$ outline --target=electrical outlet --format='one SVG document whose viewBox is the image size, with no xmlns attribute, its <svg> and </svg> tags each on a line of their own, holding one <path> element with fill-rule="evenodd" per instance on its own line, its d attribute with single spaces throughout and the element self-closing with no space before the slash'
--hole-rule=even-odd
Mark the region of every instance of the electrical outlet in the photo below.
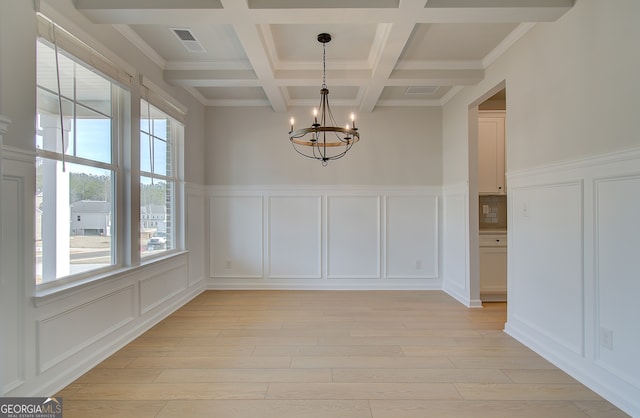
<svg viewBox="0 0 640 418">
<path fill-rule="evenodd" d="M 232 264 L 230 260 L 226 260 L 225 267 L 227 269 L 231 269 L 232 265 Z"/>
<path fill-rule="evenodd" d="M 422 260 L 417 260 L 416 263 L 416 270 L 421 270 L 422 268 Z"/>
<path fill-rule="evenodd" d="M 602 327 L 600 329 L 600 346 L 609 350 L 613 350 L 613 331 L 609 329 Z"/>
<path fill-rule="evenodd" d="M 522 205 L 522 216 L 526 218 L 530 217 L 530 210 L 528 202 L 524 202 Z"/>
</svg>

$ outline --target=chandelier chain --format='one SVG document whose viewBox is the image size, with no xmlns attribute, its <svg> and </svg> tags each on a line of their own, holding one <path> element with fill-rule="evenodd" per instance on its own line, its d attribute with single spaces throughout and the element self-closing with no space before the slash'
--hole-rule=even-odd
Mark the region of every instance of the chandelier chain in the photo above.
<svg viewBox="0 0 640 418">
<path fill-rule="evenodd" d="M 323 81 L 322 88 L 327 88 L 326 81 L 326 43 L 323 43 Z"/>
</svg>

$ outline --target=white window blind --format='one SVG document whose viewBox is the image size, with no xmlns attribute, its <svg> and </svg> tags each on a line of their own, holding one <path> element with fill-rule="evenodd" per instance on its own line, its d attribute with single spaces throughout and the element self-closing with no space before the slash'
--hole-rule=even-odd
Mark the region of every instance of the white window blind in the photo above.
<svg viewBox="0 0 640 418">
<path fill-rule="evenodd" d="M 183 124 L 185 123 L 185 116 L 187 112 L 187 108 L 183 105 L 172 98 L 169 94 L 164 92 L 161 88 L 147 78 L 141 75 L 140 78 L 140 83 L 142 87 L 141 97 L 176 120 Z"/>
<path fill-rule="evenodd" d="M 133 76 L 118 66 L 106 57 L 76 37 L 41 14 L 37 15 L 37 29 L 39 37 L 46 40 L 52 44 L 57 44 L 58 48 L 70 54 L 80 60 L 86 63 L 109 78 L 127 88 L 131 88 Z"/>
</svg>

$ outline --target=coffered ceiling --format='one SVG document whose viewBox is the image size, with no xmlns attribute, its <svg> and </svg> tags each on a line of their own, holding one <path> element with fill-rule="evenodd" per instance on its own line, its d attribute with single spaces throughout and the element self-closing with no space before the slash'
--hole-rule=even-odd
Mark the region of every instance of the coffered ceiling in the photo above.
<svg viewBox="0 0 640 418">
<path fill-rule="evenodd" d="M 316 40 L 318 33 L 331 33 L 333 40 L 326 45 L 327 81 L 332 105 L 345 105 L 367 112 L 378 106 L 438 106 L 444 104 L 463 86 L 476 84 L 484 77 L 484 69 L 537 22 L 554 21 L 572 7 L 574 0 L 74 0 L 75 7 L 96 23 L 112 24 L 128 39 L 163 69 L 165 81 L 183 87 L 206 106 L 269 106 L 279 113 L 293 105 L 318 105 L 322 73 L 322 45 Z"/>
</svg>

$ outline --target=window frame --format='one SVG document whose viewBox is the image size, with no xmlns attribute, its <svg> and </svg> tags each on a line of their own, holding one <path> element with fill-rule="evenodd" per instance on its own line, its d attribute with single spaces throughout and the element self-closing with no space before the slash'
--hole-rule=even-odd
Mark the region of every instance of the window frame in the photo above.
<svg viewBox="0 0 640 418">
<path fill-rule="evenodd" d="M 147 113 L 151 112 L 150 108 L 153 107 L 155 112 L 159 113 L 172 120 L 167 133 L 166 144 L 171 156 L 171 174 L 155 174 L 153 161 L 156 156 L 150 151 L 150 171 L 143 171 L 141 167 L 142 154 L 138 160 L 138 182 L 140 187 L 139 202 L 141 208 L 142 182 L 142 177 L 164 181 L 172 186 L 171 229 L 172 247 L 150 254 L 145 254 L 140 244 L 139 257 L 143 263 L 156 258 L 161 258 L 184 249 L 182 212 L 183 202 L 183 166 L 182 155 L 185 127 L 183 121 L 166 111 L 167 105 L 156 95 L 152 95 L 149 88 L 142 86 L 143 91 L 147 90 L 145 96 L 140 98 L 139 141 L 140 147 L 142 135 L 147 135 L 151 144 L 156 139 L 163 140 L 153 133 L 151 127 L 154 119 Z M 139 229 L 144 223 L 157 225 L 161 219 L 156 217 L 152 214 L 148 214 L 148 219 L 143 219 L 142 212 L 139 217 Z M 142 130 L 142 120 L 148 120 L 149 132 Z M 170 235 L 167 229 L 164 234 Z"/>
<path fill-rule="evenodd" d="M 119 180 L 123 175 L 123 167 L 120 163 L 124 139 L 123 126 L 129 123 L 122 109 L 131 98 L 131 92 L 124 86 L 67 51 L 56 47 L 47 38 L 37 37 L 36 42 L 58 54 L 62 55 L 73 62 L 74 66 L 81 66 L 109 82 L 110 115 L 100 112 L 80 101 L 77 96 L 78 90 L 77 81 L 75 77 L 73 83 L 73 97 L 60 93 L 60 98 L 68 102 L 73 106 L 73 110 L 68 133 L 73 132 L 73 138 L 66 138 L 67 149 L 56 151 L 44 148 L 36 147 L 36 161 L 41 160 L 55 161 L 64 165 L 72 164 L 84 167 L 105 170 L 110 172 L 111 202 L 111 231 L 109 247 L 109 264 L 104 266 L 65 275 L 58 277 L 56 272 L 44 273 L 45 265 L 38 284 L 36 274 L 36 289 L 43 290 L 71 283 L 92 277 L 99 276 L 122 267 L 122 258 L 119 249 L 119 237 L 123 235 L 123 231 L 120 227 L 118 209 L 122 186 Z M 78 114 L 77 107 L 96 112 L 110 120 L 110 163 L 82 157 L 75 155 L 78 135 L 77 124 Z M 45 87 L 36 82 L 36 89 L 58 96 L 58 92 Z M 38 106 L 35 113 L 39 117 L 44 114 Z M 74 264 L 69 259 L 69 267 Z M 37 130 L 36 137 L 42 132 Z M 69 236 L 73 236 L 68 230 Z"/>
<path fill-rule="evenodd" d="M 50 47 L 55 47 L 57 29 L 59 53 L 110 82 L 111 88 L 111 164 L 66 153 L 36 148 L 36 160 L 42 158 L 111 171 L 111 229 L 112 233 L 111 248 L 111 265 L 65 276 L 49 281 L 35 284 L 36 298 L 43 297 L 87 283 L 118 276 L 125 271 L 182 253 L 185 249 L 184 192 L 184 157 L 185 117 L 187 108 L 152 82 L 125 64 L 117 65 L 72 34 L 38 13 L 38 35 L 35 42 L 41 42 Z M 169 177 L 173 183 L 173 248 L 151 256 L 142 257 L 138 232 L 143 222 L 140 215 L 140 191 L 141 177 L 147 174 L 140 171 L 140 133 L 142 114 L 140 107 L 141 100 L 145 100 L 172 119 L 181 127 L 172 142 L 173 171 Z M 114 90 L 118 91 L 117 100 L 113 100 Z M 58 95 L 49 88 L 48 93 Z M 159 221 L 150 219 L 154 224 Z M 61 95 L 65 101 L 69 98 Z M 41 87 L 36 83 L 36 90 Z M 36 114 L 41 113 L 38 107 Z"/>
</svg>

